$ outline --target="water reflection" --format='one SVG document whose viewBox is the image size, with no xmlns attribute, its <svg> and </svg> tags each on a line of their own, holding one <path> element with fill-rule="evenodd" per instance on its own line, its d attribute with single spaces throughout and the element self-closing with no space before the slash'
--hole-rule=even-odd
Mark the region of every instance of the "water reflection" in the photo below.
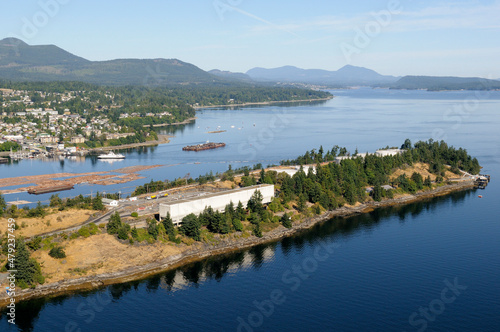
<svg viewBox="0 0 500 332">
<path fill-rule="evenodd" d="M 396 216 L 404 225 L 408 216 L 415 217 L 423 213 L 431 212 L 446 205 L 455 205 L 461 203 L 467 198 L 474 194 L 475 190 L 469 190 L 406 205 L 383 208 L 348 218 L 336 218 L 317 225 L 299 234 L 272 243 L 256 246 L 246 250 L 219 255 L 191 263 L 173 270 L 158 274 L 143 280 L 119 284 L 88 292 L 82 292 L 49 299 L 39 299 L 18 303 L 16 316 L 23 318 L 18 321 L 18 326 L 21 331 L 32 331 L 40 313 L 46 305 L 61 305 L 69 299 L 75 299 L 100 296 L 105 293 L 109 293 L 114 302 L 118 301 L 125 295 L 133 290 L 138 291 L 143 287 L 148 293 L 165 292 L 174 292 L 190 287 L 200 287 L 205 281 L 214 280 L 219 282 L 228 274 L 235 273 L 244 269 L 259 269 L 267 262 L 274 260 L 277 248 L 280 248 L 284 256 L 289 256 L 295 252 L 301 253 L 305 246 L 315 246 L 321 241 L 332 241 L 368 230 L 373 230 L 383 222 L 387 222 Z M 7 318 L 3 310 L 0 319 L 0 323 L 5 326 Z"/>
</svg>

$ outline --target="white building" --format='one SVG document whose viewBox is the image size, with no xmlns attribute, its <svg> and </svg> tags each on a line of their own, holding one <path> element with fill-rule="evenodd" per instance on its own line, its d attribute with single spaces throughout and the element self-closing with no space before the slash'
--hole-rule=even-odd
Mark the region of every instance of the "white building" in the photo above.
<svg viewBox="0 0 500 332">
<path fill-rule="evenodd" d="M 106 205 L 112 206 L 113 207 L 117 207 L 119 204 L 120 203 L 116 200 L 114 200 L 106 198 L 102 198 L 102 203 Z"/>
<path fill-rule="evenodd" d="M 205 208 L 210 206 L 217 211 L 224 211 L 225 207 L 232 201 L 235 205 L 239 202 L 242 202 L 245 207 L 255 191 L 259 190 L 263 197 L 263 203 L 270 203 L 272 198 L 274 197 L 274 185 L 262 184 L 264 185 L 259 185 L 220 192 L 216 193 L 212 193 L 201 196 L 173 201 L 166 203 L 161 203 L 159 207 L 159 214 L 161 218 L 165 218 L 169 212 L 175 226 L 179 225 L 184 217 L 192 213 L 197 215 L 204 211 Z"/>
<path fill-rule="evenodd" d="M 387 156 L 394 156 L 400 154 L 401 154 L 406 150 L 396 149 L 386 149 L 384 150 L 377 150 L 376 152 L 376 156 L 382 157 Z"/>
</svg>

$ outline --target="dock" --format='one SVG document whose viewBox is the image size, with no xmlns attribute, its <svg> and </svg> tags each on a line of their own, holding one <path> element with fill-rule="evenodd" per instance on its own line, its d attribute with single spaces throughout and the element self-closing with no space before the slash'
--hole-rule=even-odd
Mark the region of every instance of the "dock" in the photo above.
<svg viewBox="0 0 500 332">
<path fill-rule="evenodd" d="M 476 188 L 481 189 L 485 189 L 491 179 L 491 176 L 489 175 L 481 175 L 481 174 L 476 178 L 475 183 Z"/>
</svg>

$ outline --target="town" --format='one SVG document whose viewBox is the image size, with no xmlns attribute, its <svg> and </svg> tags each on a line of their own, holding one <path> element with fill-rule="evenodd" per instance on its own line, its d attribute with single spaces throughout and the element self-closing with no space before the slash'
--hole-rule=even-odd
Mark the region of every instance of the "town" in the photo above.
<svg viewBox="0 0 500 332">
<path fill-rule="evenodd" d="M 166 106 L 160 111 L 151 111 L 145 112 L 141 104 L 131 107 L 118 102 L 122 97 L 107 91 L 98 92 L 90 90 L 86 91 L 52 92 L 4 89 L 0 89 L 1 116 L 3 121 L 0 121 L 0 154 L 15 159 L 46 157 L 57 155 L 83 155 L 96 148 L 119 146 L 125 144 L 141 143 L 158 140 L 158 135 L 147 123 L 152 123 L 156 126 L 163 123 L 170 123 L 177 119 Z M 135 107 L 140 110 L 133 111 Z M 181 116 L 183 121 L 186 116 Z"/>
</svg>

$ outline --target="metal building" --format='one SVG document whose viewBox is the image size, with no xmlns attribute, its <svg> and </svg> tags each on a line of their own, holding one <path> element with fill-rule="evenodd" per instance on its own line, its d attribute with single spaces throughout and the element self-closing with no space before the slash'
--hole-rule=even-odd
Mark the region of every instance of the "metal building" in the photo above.
<svg viewBox="0 0 500 332">
<path fill-rule="evenodd" d="M 232 201 L 235 206 L 241 201 L 245 207 L 255 191 L 259 190 L 263 197 L 263 203 L 269 203 L 274 196 L 274 185 L 263 184 L 255 186 L 241 188 L 215 193 L 209 193 L 202 196 L 195 197 L 178 200 L 166 203 L 161 203 L 159 207 L 159 212 L 160 218 L 165 218 L 169 212 L 174 224 L 175 225 L 179 225 L 184 217 L 192 213 L 196 215 L 202 212 L 205 208 L 210 206 L 215 210 L 220 211 L 224 211 L 226 205 Z"/>
</svg>

